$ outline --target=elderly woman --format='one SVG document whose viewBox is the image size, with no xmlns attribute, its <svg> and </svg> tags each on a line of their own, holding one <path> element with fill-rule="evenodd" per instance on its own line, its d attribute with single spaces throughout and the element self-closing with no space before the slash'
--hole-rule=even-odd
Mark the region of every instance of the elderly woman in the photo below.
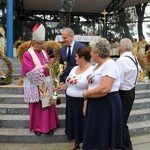
<svg viewBox="0 0 150 150">
<path fill-rule="evenodd" d="M 102 150 L 111 150 L 119 148 L 121 149 L 123 146 L 123 114 L 121 102 L 118 92 L 118 91 L 120 84 L 119 70 L 115 61 L 109 58 L 110 50 L 110 44 L 107 39 L 99 37 L 97 37 L 90 42 L 91 54 L 93 60 L 96 64 L 91 75 L 88 78 L 89 85 L 87 90 L 85 90 L 83 94 L 85 102 L 86 101 L 87 101 L 87 105 L 85 117 L 86 117 L 85 128 L 83 140 L 83 149 L 86 150 L 91 150 L 95 149 Z"/>
</svg>

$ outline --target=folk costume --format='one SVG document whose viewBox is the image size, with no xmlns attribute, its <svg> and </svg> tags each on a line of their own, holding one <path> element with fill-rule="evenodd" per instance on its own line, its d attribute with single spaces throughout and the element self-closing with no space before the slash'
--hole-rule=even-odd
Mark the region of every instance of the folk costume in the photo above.
<svg viewBox="0 0 150 150">
<path fill-rule="evenodd" d="M 53 88 L 51 75 L 48 69 L 44 69 L 44 64 L 46 64 L 49 58 L 45 50 L 35 50 L 34 47 L 30 47 L 23 55 L 22 68 L 21 73 L 24 77 L 24 100 L 29 104 L 30 120 L 30 131 L 40 132 L 41 133 L 48 133 L 56 128 L 59 123 L 59 120 L 57 112 L 55 105 L 52 105 L 46 109 L 42 107 L 41 99 L 42 99 L 41 93 L 44 94 L 48 94 L 50 98 L 53 92 Z M 43 25 L 42 24 L 40 25 L 36 25 L 33 30 L 32 36 L 32 40 L 37 41 L 45 41 L 45 29 Z M 41 92 L 41 86 L 43 86 L 44 84 L 46 90 Z"/>
</svg>

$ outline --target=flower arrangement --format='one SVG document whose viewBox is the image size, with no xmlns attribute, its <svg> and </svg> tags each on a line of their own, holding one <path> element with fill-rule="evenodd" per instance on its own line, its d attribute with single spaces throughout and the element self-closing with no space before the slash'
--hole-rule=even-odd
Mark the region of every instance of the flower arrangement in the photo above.
<svg viewBox="0 0 150 150">
<path fill-rule="evenodd" d="M 150 80 L 150 47 L 146 52 L 146 56 L 145 56 L 147 63 L 147 74 Z"/>
<path fill-rule="evenodd" d="M 62 45 L 60 43 L 53 41 L 46 41 L 45 46 L 45 48 L 50 57 L 52 61 L 51 66 L 51 70 L 53 81 L 54 87 L 56 87 L 57 86 L 59 82 L 59 78 L 60 76 L 63 72 L 66 66 L 66 64 L 62 65 L 63 64 L 59 64 L 60 56 L 60 49 Z"/>
<path fill-rule="evenodd" d="M 139 74 L 139 79 L 140 81 L 144 81 L 145 74 L 143 70 L 141 70 Z"/>
<path fill-rule="evenodd" d="M 66 61 L 64 64 L 59 64 L 60 56 L 60 51 L 59 51 L 61 47 L 61 44 L 54 41 L 48 41 L 45 43 L 45 47 L 47 51 L 47 52 L 52 60 L 51 66 L 50 68 L 53 80 L 53 85 L 55 89 L 59 84 L 60 80 L 60 75 L 62 75 L 67 65 Z M 53 99 L 57 105 L 60 104 L 60 100 L 56 91 L 53 94 Z"/>
<path fill-rule="evenodd" d="M 139 81 L 144 81 L 144 79 L 147 75 L 148 67 L 148 65 L 145 55 L 141 54 L 140 50 L 139 49 L 138 47 L 137 53 L 133 54 L 136 56 L 141 67 L 141 70 L 139 74 Z"/>
<path fill-rule="evenodd" d="M 51 67 L 51 71 L 54 82 L 54 86 L 56 87 L 59 83 L 59 78 L 61 74 L 62 76 L 64 69 L 65 71 L 65 69 L 67 65 L 66 62 L 63 66 L 63 64 L 59 64 L 56 62 L 52 64 Z"/>
<path fill-rule="evenodd" d="M 53 85 L 55 89 L 59 84 L 60 82 L 60 75 L 62 75 L 64 70 L 65 70 L 65 69 L 67 65 L 67 63 L 62 64 L 58 64 L 60 63 L 56 61 L 54 63 L 53 62 L 51 66 L 51 70 L 53 81 Z M 52 97 L 56 104 L 59 105 L 61 103 L 56 90 L 55 92 L 54 90 L 53 96 Z"/>
</svg>

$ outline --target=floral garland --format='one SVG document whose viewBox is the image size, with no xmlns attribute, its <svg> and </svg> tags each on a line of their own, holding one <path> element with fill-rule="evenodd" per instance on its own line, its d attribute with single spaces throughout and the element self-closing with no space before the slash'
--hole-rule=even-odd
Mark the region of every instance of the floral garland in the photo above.
<svg viewBox="0 0 150 150">
<path fill-rule="evenodd" d="M 141 54 L 140 49 L 139 51 L 139 47 L 138 47 L 136 52 L 134 54 L 137 58 L 138 61 L 140 65 L 142 70 L 140 71 L 139 76 L 139 81 L 144 81 L 145 76 L 147 76 L 148 66 L 147 60 L 145 59 L 145 55 Z"/>
</svg>

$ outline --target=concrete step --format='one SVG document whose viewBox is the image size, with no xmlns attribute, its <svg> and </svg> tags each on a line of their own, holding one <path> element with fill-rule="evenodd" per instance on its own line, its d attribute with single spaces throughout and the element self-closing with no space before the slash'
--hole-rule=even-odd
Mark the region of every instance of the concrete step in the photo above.
<svg viewBox="0 0 150 150">
<path fill-rule="evenodd" d="M 24 97 L 23 86 L 15 85 L 18 83 L 16 82 L 10 85 L 6 85 L 0 86 L 0 94 L 1 94 L 0 98 L 0 102 L 3 103 L 25 103 L 23 102 Z M 135 101 L 136 102 L 134 102 L 136 106 L 135 108 L 137 107 L 141 108 L 143 104 L 144 105 L 146 106 L 146 102 L 148 104 L 150 100 L 149 98 L 150 96 L 150 89 L 145 89 L 147 90 L 136 90 Z M 66 102 L 65 101 L 65 96 L 64 91 L 60 91 L 62 92 L 59 92 L 59 96 L 61 99 L 62 103 Z M 137 101 L 138 100 L 140 101 Z M 147 106 L 148 108 L 148 105 Z"/>
<path fill-rule="evenodd" d="M 23 143 L 47 143 L 68 142 L 64 133 L 64 128 L 58 128 L 54 131 L 54 135 L 48 135 L 42 134 L 41 136 L 37 136 L 32 132 L 29 131 L 29 128 L 0 128 L 0 142 L 3 143 L 9 143 L 7 142 L 14 143 L 18 143 L 16 142 Z"/>
<path fill-rule="evenodd" d="M 143 99 L 135 99 L 132 109 L 132 110 L 146 108 L 150 108 L 150 98 L 145 98 Z"/>
<path fill-rule="evenodd" d="M 16 99 L 16 95 L 10 95 L 10 98 L 9 95 L 3 95 L 0 99 L 0 114 L 28 114 L 28 104 L 24 102 L 24 98 L 23 95 L 17 95 L 17 97 Z M 139 111 L 140 111 L 139 109 L 143 110 L 144 108 L 146 111 L 146 108 L 150 108 L 150 99 L 148 98 L 144 99 L 141 99 L 135 100 L 133 105 L 132 112 Z M 59 114 L 65 114 L 65 108 L 66 106 L 65 101 L 66 103 L 65 95 L 61 95 L 65 97 L 61 97 L 61 104 L 56 106 Z"/>
<path fill-rule="evenodd" d="M 10 85 L 12 86 L 9 85 L 5 86 L 7 85 L 3 86 L 0 86 L 0 94 L 14 94 L 18 95 L 19 94 L 24 94 L 23 90 L 23 86 L 15 85 Z M 1 96 L 0 95 L 0 97 L 1 97 Z M 17 97 L 18 96 L 16 96 L 16 97 Z"/>
<path fill-rule="evenodd" d="M 130 116 L 128 122 L 138 122 L 143 121 L 150 120 L 150 108 L 144 108 L 146 109 L 141 109 L 133 110 L 131 111 Z"/>
<path fill-rule="evenodd" d="M 0 143 L 0 148 L 3 150 L 30 150 L 28 149 L 33 150 L 69 150 L 71 143 L 71 141 L 64 142 L 50 143 L 52 142 L 44 143 L 18 143 L 20 142 L 16 143 Z M 133 136 L 132 135 L 131 140 L 133 144 L 133 149 L 136 150 L 149 150 L 150 146 L 150 134 L 146 134 L 146 135 Z"/>
<path fill-rule="evenodd" d="M 3 104 L 24 104 L 25 103 L 24 100 L 24 95 L 22 94 L 16 94 L 18 95 L 14 94 L 1 94 L 0 99 L 0 103 Z M 58 93 L 58 97 L 61 99 L 61 103 L 65 103 L 66 101 L 65 94 Z"/>
<path fill-rule="evenodd" d="M 5 149 L 10 150 L 68 150 L 70 146 L 71 142 L 66 142 L 50 143 L 35 143 L 37 142 L 33 143 L 21 143 L 17 142 L 19 143 L 0 143 L 0 148 L 3 150 L 7 150 Z M 131 137 L 131 140 L 133 144 L 133 149 L 136 150 L 149 150 L 150 146 L 150 134 L 145 134 L 147 135 L 143 135 L 135 136 Z"/>
<path fill-rule="evenodd" d="M 13 72 L 14 73 L 19 73 L 20 74 L 21 67 L 21 63 L 17 60 L 19 59 L 8 59 L 12 62 Z M 2 66 L 2 70 L 6 73 L 8 69 L 7 65 L 6 64 Z M 0 64 L 4 63 L 2 59 L 0 59 Z"/>
<path fill-rule="evenodd" d="M 146 120 L 148 121 L 144 121 L 138 122 L 139 121 L 135 122 L 129 123 L 128 124 L 130 131 L 131 136 L 149 134 L 150 132 L 150 120 Z"/>
<path fill-rule="evenodd" d="M 13 69 L 14 68 L 21 68 L 21 63 L 19 62 L 12 62 Z M 5 65 L 2 66 L 2 69 L 8 68 L 7 67 L 6 63 Z"/>
<path fill-rule="evenodd" d="M 22 76 L 19 74 L 13 73 L 13 79 L 16 80 L 20 80 L 18 79 Z"/>
<path fill-rule="evenodd" d="M 150 82 L 138 82 L 135 88 L 137 92 L 138 89 L 139 90 L 150 89 Z"/>
<path fill-rule="evenodd" d="M 29 113 L 29 109 L 28 104 L 0 104 L 0 114 L 12 114 L 16 115 L 17 114 L 24 115 L 28 115 Z M 66 104 L 64 103 L 61 104 L 56 106 L 57 108 L 58 115 L 59 114 L 65 114 L 65 110 Z"/>
<path fill-rule="evenodd" d="M 0 94 L 24 94 L 23 87 L 23 85 L 18 85 L 18 80 L 13 80 L 11 84 L 5 85 L 1 85 L 0 88 Z M 65 93 L 65 91 L 61 91 L 58 93 L 63 94 Z"/>
<path fill-rule="evenodd" d="M 27 106 L 23 105 L 25 106 L 20 105 L 17 107 L 15 104 L 14 108 L 7 107 L 9 108 L 4 108 L 0 109 L 0 127 L 21 127 L 25 128 L 29 127 L 29 114 Z M 143 121 L 150 120 L 150 108 L 146 108 L 148 109 L 144 109 L 132 110 L 128 121 L 130 123 L 135 122 L 139 122 Z M 61 122 L 60 125 L 62 127 L 64 127 L 65 123 L 65 110 L 63 105 L 63 108 L 57 108 L 59 114 L 60 122 Z M 64 111 L 62 112 L 61 113 L 61 109 Z M 4 107 L 7 105 L 3 105 Z M 18 107 L 20 106 L 20 108 Z M 17 108 L 15 108 L 16 106 Z"/>
<path fill-rule="evenodd" d="M 16 58 L 7 58 L 13 63 L 20 63 L 18 59 Z M 2 58 L 1 60 L 0 58 L 0 63 L 3 62 Z"/>
<path fill-rule="evenodd" d="M 14 79 L 11 84 L 7 85 L 0 86 L 0 94 L 6 93 L 8 90 L 8 94 L 7 92 L 8 95 L 9 93 L 11 94 L 13 93 L 9 92 L 9 89 L 10 90 L 18 88 L 19 89 L 20 87 L 23 91 L 23 86 L 18 86 L 18 82 L 20 81 Z M 141 97 L 139 95 L 142 95 L 140 94 L 146 92 L 146 90 L 148 93 L 150 91 L 150 86 L 150 82 L 138 82 L 136 86 L 136 93 L 138 96 L 137 97 L 137 98 Z M 19 78 L 21 76 L 19 74 L 15 74 L 13 75 L 17 77 L 15 78 Z M 3 90 L 5 87 L 5 93 Z M 23 92 L 19 93 L 22 94 L 22 93 Z M 149 90 L 149 91 L 147 91 L 147 90 Z"/>
<path fill-rule="evenodd" d="M 0 94 L 24 94 L 23 90 L 23 86 L 21 86 L 17 85 L 17 82 L 15 86 L 14 84 L 8 85 L 0 86 Z M 135 99 L 139 99 L 146 98 L 150 97 L 150 89 L 147 89 L 143 90 L 136 90 L 136 92 Z M 61 93 L 65 93 L 63 92 L 58 92 Z"/>
<path fill-rule="evenodd" d="M 3 150 L 30 150 L 28 149 L 33 150 L 69 150 L 71 142 L 70 140 L 70 142 L 66 141 L 68 142 L 64 142 L 50 143 L 52 142 L 44 143 L 35 143 L 37 142 L 31 143 L 19 143 L 21 142 L 15 143 L 0 143 L 0 148 Z M 136 150 L 149 150 L 150 148 L 150 134 L 145 134 L 147 135 L 143 135 L 133 136 L 132 135 L 131 140 L 133 144 L 133 149 Z"/>
<path fill-rule="evenodd" d="M 63 142 L 67 141 L 64 133 L 65 121 L 65 105 L 66 100 L 65 97 L 65 93 L 64 91 L 58 94 L 61 99 L 62 104 L 57 106 L 57 108 L 60 120 L 60 126 L 56 131 L 53 136 L 48 136 L 44 135 L 40 136 L 40 138 L 29 132 L 29 118 L 28 105 L 24 101 L 23 86 L 18 86 L 17 84 L 18 80 L 14 80 L 12 84 L 8 85 L 0 86 L 0 142 L 5 142 L 3 143 L 10 142 L 15 143 L 19 142 L 28 143 L 35 143 L 33 142 L 41 143 L 39 142 L 46 143 L 52 143 Z M 138 83 L 136 87 L 136 96 L 129 120 L 129 125 L 130 131 L 132 136 L 145 134 L 150 133 L 150 97 L 150 92 L 149 83 Z"/>
<path fill-rule="evenodd" d="M 13 73 L 16 74 L 20 74 L 21 72 L 21 68 L 14 68 L 13 66 Z M 2 69 L 5 74 L 8 70 L 8 68 L 2 68 Z"/>
<path fill-rule="evenodd" d="M 24 95 L 22 94 L 16 94 L 18 95 L 14 94 L 1 94 L 0 99 L 0 104 L 25 104 L 24 99 Z"/>
<path fill-rule="evenodd" d="M 8 114 L 6 115 L 11 114 L 17 115 L 15 114 L 25 115 L 29 114 L 29 111 L 28 104 L 0 104 L 0 114 Z"/>
<path fill-rule="evenodd" d="M 41 136 L 37 136 L 32 132 L 29 131 L 29 128 L 18 128 L 14 127 L 16 128 L 0 128 L 0 142 L 3 143 L 47 143 L 68 142 L 68 141 L 66 138 L 64 131 L 66 130 L 62 127 L 57 128 L 54 132 L 54 135 L 49 136 L 49 135 L 42 134 Z M 149 127 L 150 121 L 141 121 L 143 122 L 128 123 L 130 131 L 131 137 L 131 138 L 137 136 L 146 134 L 150 133 L 150 125 Z"/>
<path fill-rule="evenodd" d="M 29 115 L 14 115 L 10 114 L 12 115 L 7 115 L 1 114 L 0 117 L 0 127 L 11 128 L 29 128 Z M 60 122 L 60 127 L 64 127 L 65 125 L 65 116 L 64 114 L 60 114 L 59 116 Z"/>
<path fill-rule="evenodd" d="M 142 99 L 150 97 L 150 89 L 145 89 L 147 90 L 136 90 L 135 93 L 135 99 Z"/>
</svg>

